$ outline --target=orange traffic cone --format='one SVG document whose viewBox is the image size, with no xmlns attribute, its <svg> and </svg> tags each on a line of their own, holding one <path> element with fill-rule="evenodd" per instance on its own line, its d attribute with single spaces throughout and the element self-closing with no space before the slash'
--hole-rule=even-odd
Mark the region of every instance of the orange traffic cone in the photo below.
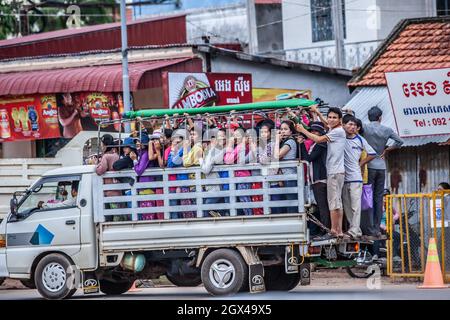
<svg viewBox="0 0 450 320">
<path fill-rule="evenodd" d="M 429 243 L 426 266 L 423 284 L 417 288 L 427 289 L 431 289 L 448 288 L 444 283 L 440 265 L 439 260 L 435 239 L 430 237 Z"/>
<path fill-rule="evenodd" d="M 134 281 L 132 287 L 127 291 L 130 292 L 138 292 L 143 290 L 138 288 L 136 286 L 136 281 Z"/>
</svg>

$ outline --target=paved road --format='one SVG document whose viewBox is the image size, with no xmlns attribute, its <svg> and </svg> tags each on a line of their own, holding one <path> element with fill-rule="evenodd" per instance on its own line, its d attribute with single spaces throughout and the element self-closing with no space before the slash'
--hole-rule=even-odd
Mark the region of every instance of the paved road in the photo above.
<svg viewBox="0 0 450 320">
<path fill-rule="evenodd" d="M 145 288 L 135 292 L 131 292 L 121 295 L 119 299 L 148 300 L 178 300 L 230 299 L 243 300 L 349 300 L 353 299 L 370 300 L 414 300 L 418 299 L 433 300 L 450 300 L 450 289 L 427 290 L 421 289 L 417 289 L 415 284 L 404 284 L 400 285 L 382 285 L 381 289 L 376 289 L 370 290 L 363 286 L 317 286 L 299 287 L 289 292 L 268 292 L 260 294 L 244 294 L 242 293 L 232 297 L 218 298 L 210 296 L 203 287 L 190 288 L 164 287 Z M 18 300 L 41 299 L 36 290 L 22 289 L 4 290 L 0 288 L 0 300 Z M 99 294 L 84 296 L 78 292 L 72 299 L 117 299 L 119 296 L 107 296 Z"/>
</svg>

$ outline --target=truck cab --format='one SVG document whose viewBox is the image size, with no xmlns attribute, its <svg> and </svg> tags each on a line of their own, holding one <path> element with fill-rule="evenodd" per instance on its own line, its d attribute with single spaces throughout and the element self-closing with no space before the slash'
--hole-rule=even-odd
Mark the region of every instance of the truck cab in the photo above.
<svg viewBox="0 0 450 320">
<path fill-rule="evenodd" d="M 44 175 L 33 184 L 17 198 L 15 208 L 1 224 L 0 236 L 4 238 L 6 246 L 0 249 L 0 276 L 21 279 L 32 279 L 41 258 L 51 253 L 60 255 L 76 265 L 84 269 L 95 269 L 97 264 L 96 253 L 95 228 L 92 222 L 92 195 L 90 181 L 94 168 L 93 166 L 76 166 L 72 167 L 55 169 Z M 44 280 L 43 285 L 50 291 L 58 289 L 57 279 L 47 278 L 51 273 L 58 273 L 64 278 L 66 271 L 62 269 L 62 264 L 55 264 L 46 268 L 43 273 Z M 78 190 L 73 189 L 76 184 Z"/>
</svg>

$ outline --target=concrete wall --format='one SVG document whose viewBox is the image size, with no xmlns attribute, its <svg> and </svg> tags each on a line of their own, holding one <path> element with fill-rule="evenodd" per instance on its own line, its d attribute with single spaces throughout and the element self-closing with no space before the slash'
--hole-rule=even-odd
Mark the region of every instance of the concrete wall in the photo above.
<svg viewBox="0 0 450 320">
<path fill-rule="evenodd" d="M 381 39 L 387 37 L 393 28 L 400 20 L 405 18 L 426 17 L 428 13 L 427 2 L 423 0 L 400 0 L 402 1 L 377 0 L 377 5 L 382 11 L 380 15 L 381 17 L 381 23 L 380 28 L 378 31 L 378 37 Z"/>
<path fill-rule="evenodd" d="M 2 143 L 2 158 L 6 159 L 9 158 L 32 158 L 36 156 L 35 151 L 35 142 L 33 141 L 18 141 L 16 142 L 8 142 Z"/>
<path fill-rule="evenodd" d="M 349 43 L 380 40 L 384 39 L 391 31 L 394 26 L 402 19 L 407 18 L 428 16 L 432 10 L 430 7 L 432 3 L 424 0 L 360 0 L 356 1 L 352 0 L 345 0 L 346 36 L 345 43 Z M 291 49 L 313 47 L 324 45 L 333 45 L 335 41 L 312 42 L 312 30 L 310 0 L 283 0 L 282 4 L 283 24 L 284 49 Z"/>
<path fill-rule="evenodd" d="M 139 90 L 133 93 L 133 99 L 134 105 L 136 109 L 141 109 L 160 108 L 164 108 L 163 97 L 163 92 L 162 88 L 153 88 L 149 89 Z"/>
<path fill-rule="evenodd" d="M 217 43 L 234 43 L 238 42 L 247 43 L 249 38 L 247 23 L 247 12 L 245 6 L 236 7 L 207 10 L 189 13 L 186 17 L 186 22 L 188 43 L 192 43 L 196 44 L 203 43 L 202 36 L 206 35 L 211 37 L 210 41 Z"/>
<path fill-rule="evenodd" d="M 305 71 L 257 63 L 238 60 L 228 57 L 219 56 L 212 60 L 212 72 L 252 73 L 253 87 L 264 88 L 304 89 L 310 89 L 314 98 L 319 97 L 332 105 L 342 106 L 351 98 L 346 84 L 350 77 L 332 75 L 324 73 Z"/>
</svg>

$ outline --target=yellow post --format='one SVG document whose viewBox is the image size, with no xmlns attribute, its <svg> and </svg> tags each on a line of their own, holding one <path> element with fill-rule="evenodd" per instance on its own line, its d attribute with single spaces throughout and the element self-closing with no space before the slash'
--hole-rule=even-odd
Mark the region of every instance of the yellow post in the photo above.
<svg viewBox="0 0 450 320">
<path fill-rule="evenodd" d="M 425 257 L 424 238 L 424 232 L 423 227 L 424 229 L 423 220 L 423 205 L 424 207 L 423 200 L 424 196 L 423 194 L 420 198 L 419 218 L 420 222 L 420 229 L 421 249 L 421 271 L 424 272 L 424 261 Z"/>
<path fill-rule="evenodd" d="M 390 224 L 391 216 L 390 203 L 390 199 L 391 199 L 389 195 L 385 195 L 385 201 L 386 221 L 386 228 L 387 238 L 386 242 L 387 248 L 387 274 L 390 275 L 390 270 L 391 262 L 390 264 L 391 259 L 390 257 L 391 251 L 390 246 L 391 238 L 391 231 Z"/>
<path fill-rule="evenodd" d="M 442 274 L 445 275 L 445 211 L 444 196 L 444 192 L 440 190 L 441 204 L 441 246 L 442 270 Z"/>
<path fill-rule="evenodd" d="M 403 200 L 403 202 L 405 210 L 405 223 L 407 242 L 407 248 L 409 267 L 409 273 L 412 273 L 412 266 L 411 251 L 410 238 L 409 231 L 409 227 L 408 210 L 406 201 L 406 197 L 404 197 Z"/>
<path fill-rule="evenodd" d="M 402 273 L 405 273 L 404 258 L 403 238 L 403 220 L 402 215 L 403 215 L 401 199 L 400 198 L 398 202 L 399 206 L 399 218 L 400 236 L 400 249 L 401 257 L 402 269 Z"/>
<path fill-rule="evenodd" d="M 436 194 L 434 191 L 432 194 L 432 198 L 433 208 L 432 217 L 434 224 L 433 223 L 434 227 L 433 238 L 436 239 L 437 239 L 437 227 L 436 210 Z"/>
</svg>

